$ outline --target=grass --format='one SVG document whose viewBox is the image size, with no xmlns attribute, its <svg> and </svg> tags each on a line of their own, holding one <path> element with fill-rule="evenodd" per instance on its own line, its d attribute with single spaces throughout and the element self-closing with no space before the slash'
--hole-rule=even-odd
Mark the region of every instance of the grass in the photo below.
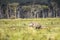
<svg viewBox="0 0 60 40">
<path fill-rule="evenodd" d="M 60 40 L 60 18 L 41 18 L 39 19 L 0 19 L 0 40 Z M 31 22 L 37 22 L 41 24 L 42 26 L 47 27 L 42 29 L 37 29 L 29 27 L 29 25 L 27 25 Z M 24 24 L 25 24 L 25 25 L 24 26 Z"/>
</svg>

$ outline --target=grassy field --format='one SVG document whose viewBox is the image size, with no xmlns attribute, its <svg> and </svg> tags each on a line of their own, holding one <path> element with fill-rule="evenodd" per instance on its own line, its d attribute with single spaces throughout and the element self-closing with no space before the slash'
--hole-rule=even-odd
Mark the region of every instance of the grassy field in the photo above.
<svg viewBox="0 0 60 40">
<path fill-rule="evenodd" d="M 40 19 L 0 19 L 0 40 L 60 40 L 60 18 L 42 18 Z M 43 26 L 47 28 L 40 29 L 37 29 L 29 27 L 29 23 L 32 22 L 37 22 Z M 25 25 L 24 26 L 24 24 L 25 24 Z"/>
</svg>

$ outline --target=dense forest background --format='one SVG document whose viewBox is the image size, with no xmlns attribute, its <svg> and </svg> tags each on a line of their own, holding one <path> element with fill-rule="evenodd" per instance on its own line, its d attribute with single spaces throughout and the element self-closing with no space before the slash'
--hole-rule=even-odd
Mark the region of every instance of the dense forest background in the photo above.
<svg viewBox="0 0 60 40">
<path fill-rule="evenodd" d="M 56 17 L 60 17 L 60 0 L 0 0 L 0 18 L 48 18 L 46 17 L 50 18 L 49 17 L 53 18 Z"/>
</svg>

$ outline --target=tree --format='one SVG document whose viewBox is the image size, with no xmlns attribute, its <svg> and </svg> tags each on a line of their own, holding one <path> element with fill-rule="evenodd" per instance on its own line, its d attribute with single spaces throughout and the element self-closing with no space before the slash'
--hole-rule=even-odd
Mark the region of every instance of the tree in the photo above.
<svg viewBox="0 0 60 40">
<path fill-rule="evenodd" d="M 60 0 L 51 0 L 51 1 L 53 5 L 52 5 L 54 10 L 55 10 L 54 14 L 55 12 L 55 17 L 57 17 L 59 13 L 58 14 L 58 10 L 60 10 Z"/>
<path fill-rule="evenodd" d="M 9 4 L 9 5 L 12 9 L 14 13 L 15 19 L 16 17 L 16 12 L 18 7 L 16 7 L 20 4 L 18 3 L 13 3 Z"/>
</svg>

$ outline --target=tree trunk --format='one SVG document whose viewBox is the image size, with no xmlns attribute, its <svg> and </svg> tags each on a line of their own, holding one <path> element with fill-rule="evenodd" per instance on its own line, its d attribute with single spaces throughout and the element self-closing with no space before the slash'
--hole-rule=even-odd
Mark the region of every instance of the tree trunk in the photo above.
<svg viewBox="0 0 60 40">
<path fill-rule="evenodd" d="M 7 5 L 6 15 L 7 13 L 7 18 L 9 19 L 8 7 Z"/>
<path fill-rule="evenodd" d="M 43 19 L 45 17 L 44 12 L 44 10 L 42 10 Z"/>
<path fill-rule="evenodd" d="M 16 9 L 14 10 L 15 18 L 16 20 Z"/>
<path fill-rule="evenodd" d="M 2 11 L 0 6 L 0 18 L 2 18 L 3 14 L 2 16 Z"/>
</svg>

